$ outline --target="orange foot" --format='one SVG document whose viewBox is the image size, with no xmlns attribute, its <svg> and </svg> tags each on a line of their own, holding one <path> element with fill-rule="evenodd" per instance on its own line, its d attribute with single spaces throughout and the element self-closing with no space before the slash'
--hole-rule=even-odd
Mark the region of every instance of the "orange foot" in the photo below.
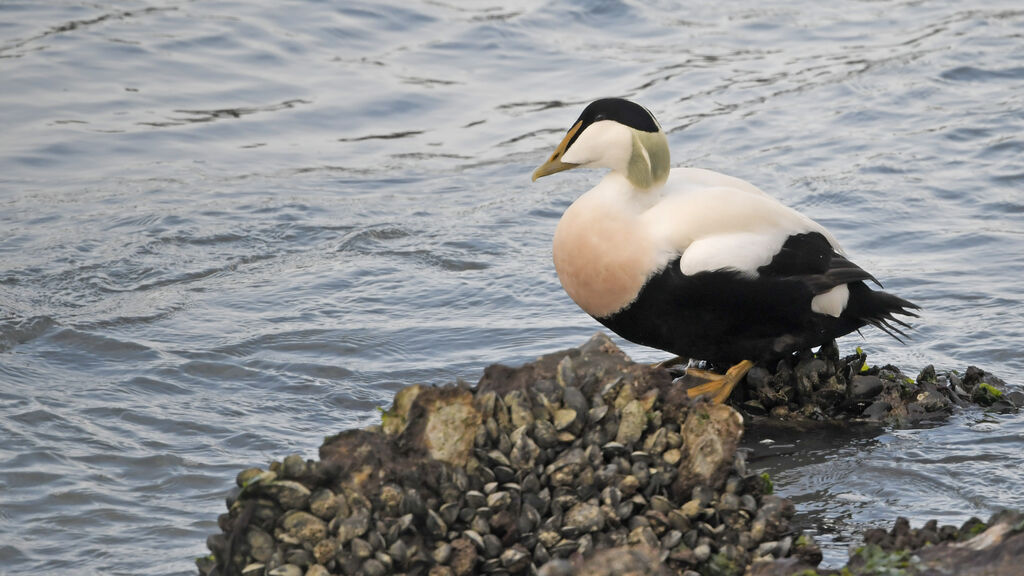
<svg viewBox="0 0 1024 576">
<path fill-rule="evenodd" d="M 687 369 L 685 378 L 703 380 L 703 382 L 688 388 L 687 393 L 689 397 L 694 398 L 705 394 L 710 395 L 712 401 L 719 404 L 724 403 L 728 398 L 737 384 L 743 379 L 746 374 L 755 364 L 749 360 L 743 360 L 730 368 L 722 375 L 707 371 L 691 368 Z"/>
</svg>

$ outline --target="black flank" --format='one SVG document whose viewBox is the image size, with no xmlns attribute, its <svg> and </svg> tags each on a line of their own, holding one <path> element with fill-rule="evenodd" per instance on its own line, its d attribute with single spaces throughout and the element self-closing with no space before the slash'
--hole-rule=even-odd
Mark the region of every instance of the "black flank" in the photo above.
<svg viewBox="0 0 1024 576">
<path fill-rule="evenodd" d="M 769 264 L 760 268 L 756 278 L 730 270 L 707 271 L 690 276 L 681 273 L 678 257 L 649 279 L 634 302 L 618 312 L 597 320 L 627 340 L 667 351 L 680 356 L 710 361 L 717 364 L 730 364 L 746 359 L 757 361 L 769 360 L 801 350 L 813 348 L 870 324 L 898 339 L 903 333 L 898 326 L 908 326 L 892 315 L 917 316 L 913 312 L 918 306 L 890 294 L 870 289 L 863 281 L 877 282 L 872 276 L 833 250 L 825 237 L 817 232 L 791 236 Z M 810 311 L 813 297 L 841 284 L 849 284 L 850 297 L 846 308 L 838 318 Z"/>
</svg>

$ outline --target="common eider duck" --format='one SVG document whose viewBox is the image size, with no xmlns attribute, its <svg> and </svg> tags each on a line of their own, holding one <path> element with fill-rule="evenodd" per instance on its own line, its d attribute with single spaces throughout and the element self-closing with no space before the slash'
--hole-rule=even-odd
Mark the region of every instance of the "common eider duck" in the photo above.
<svg viewBox="0 0 1024 576">
<path fill-rule="evenodd" d="M 872 324 L 898 340 L 907 324 L 892 315 L 914 316 L 918 306 L 897 296 L 868 287 L 866 280 L 882 287 L 873 276 L 848 260 L 834 236 L 820 224 L 786 206 L 744 180 L 705 169 L 678 167 L 671 170 L 668 140 L 654 116 L 645 107 L 624 99 L 606 98 L 588 104 L 547 161 L 533 172 L 533 180 L 579 166 L 610 169 L 600 182 L 573 202 L 564 213 L 554 234 L 553 257 L 558 278 L 569 296 L 586 312 L 625 340 L 730 369 L 721 375 L 691 370 L 706 382 L 687 391 L 691 397 L 706 394 L 721 404 L 753 365 L 812 348 Z"/>
</svg>

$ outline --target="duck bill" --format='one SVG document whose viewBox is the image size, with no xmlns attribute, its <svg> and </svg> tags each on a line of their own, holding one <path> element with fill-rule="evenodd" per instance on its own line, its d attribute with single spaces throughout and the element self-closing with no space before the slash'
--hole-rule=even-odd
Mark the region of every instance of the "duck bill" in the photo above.
<svg viewBox="0 0 1024 576">
<path fill-rule="evenodd" d="M 535 181 L 539 178 L 559 172 L 571 169 L 580 166 L 577 164 L 565 163 L 553 157 L 535 170 L 532 175 L 532 180 Z"/>
<path fill-rule="evenodd" d="M 567 133 L 549 159 L 535 170 L 532 175 L 533 182 L 544 176 L 571 169 L 580 166 L 577 164 L 562 162 L 561 158 L 569 144 L 573 139 L 582 124 L 578 121 Z"/>
</svg>

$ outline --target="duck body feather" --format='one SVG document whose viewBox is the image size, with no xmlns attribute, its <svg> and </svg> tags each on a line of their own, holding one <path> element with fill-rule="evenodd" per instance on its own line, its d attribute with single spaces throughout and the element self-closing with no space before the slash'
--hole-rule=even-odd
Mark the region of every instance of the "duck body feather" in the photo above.
<svg viewBox="0 0 1024 576">
<path fill-rule="evenodd" d="M 709 170 L 675 167 L 662 185 L 640 189 L 615 170 L 566 209 L 554 235 L 553 256 L 558 277 L 570 297 L 595 319 L 628 340 L 691 358 L 726 364 L 743 359 L 765 360 L 815 347 L 871 323 L 894 335 L 900 333 L 892 313 L 914 315 L 906 310 L 917 306 L 894 296 L 870 288 L 864 283 L 875 278 L 846 259 L 834 236 L 813 220 L 787 207 L 746 181 Z"/>
</svg>

